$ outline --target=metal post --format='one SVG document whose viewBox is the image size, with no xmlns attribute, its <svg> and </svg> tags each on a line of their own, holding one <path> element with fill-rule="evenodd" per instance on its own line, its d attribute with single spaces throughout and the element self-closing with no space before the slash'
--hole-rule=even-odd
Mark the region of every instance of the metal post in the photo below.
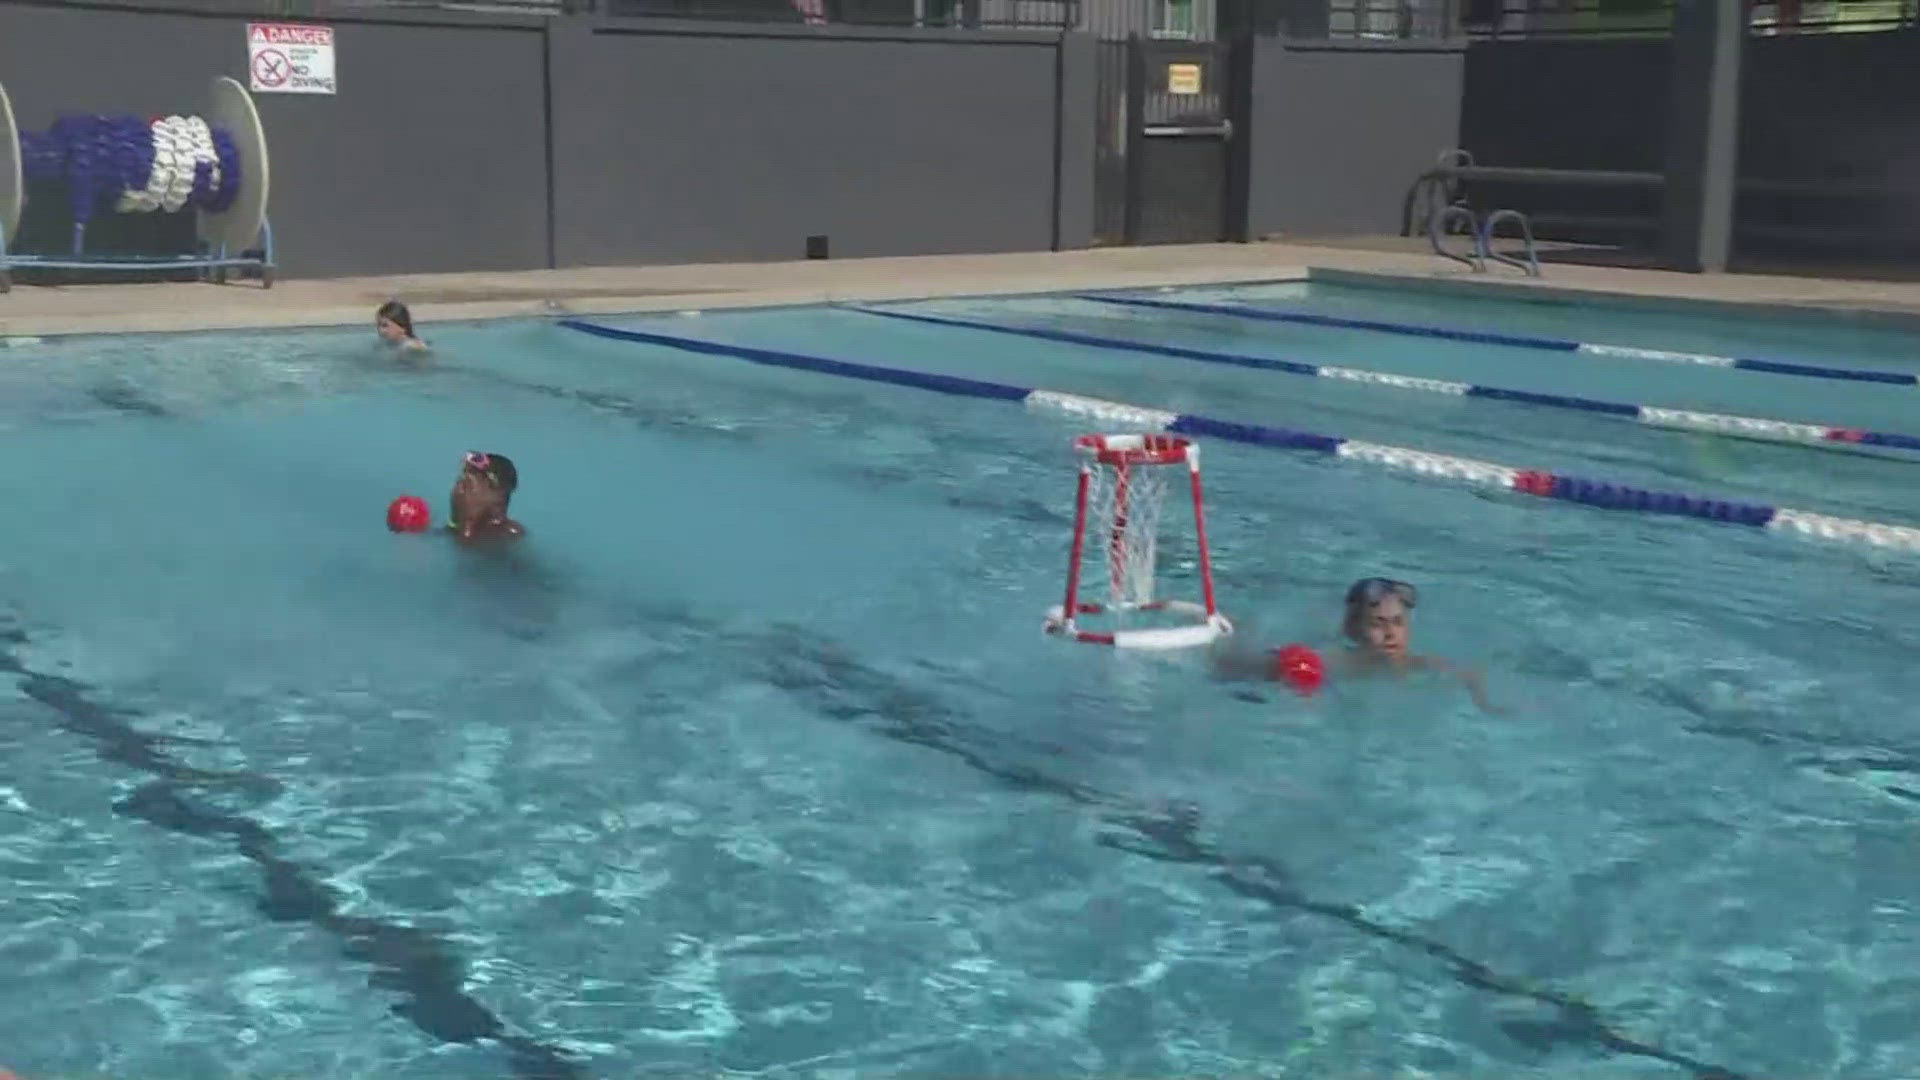
<svg viewBox="0 0 1920 1080">
<path fill-rule="evenodd" d="M 1190 472 L 1196 538 L 1203 591 L 1204 606 L 1209 619 L 1217 618 L 1218 614 L 1210 552 L 1205 526 L 1203 493 L 1199 462 L 1199 448 L 1191 445 L 1187 451 L 1187 461 Z"/>
<path fill-rule="evenodd" d="M 1090 466 L 1082 463 L 1077 482 L 1075 519 L 1070 547 L 1070 557 L 1065 596 L 1062 607 L 1062 630 L 1071 633 L 1076 629 L 1075 622 L 1079 609 L 1078 592 L 1091 477 Z"/>
<path fill-rule="evenodd" d="M 1666 165 L 1666 194 L 1663 208 L 1662 245 L 1668 262 L 1674 269 L 1712 273 L 1725 272 L 1731 248 L 1738 162 L 1740 71 L 1749 15 L 1748 0 L 1678 0 L 1672 43 L 1672 72 Z"/>
<path fill-rule="evenodd" d="M 1129 600 L 1126 575 L 1126 532 L 1129 525 L 1131 469 L 1126 459 L 1122 458 L 1114 466 L 1114 512 L 1108 548 L 1109 578 L 1109 595 L 1113 610 L 1120 611 Z"/>
<path fill-rule="evenodd" d="M 1145 101 L 1147 90 L 1146 47 L 1142 38 L 1135 33 L 1128 40 L 1125 85 L 1125 128 L 1123 145 L 1125 158 L 1123 241 L 1127 246 L 1139 243 L 1145 175 L 1144 149 Z"/>
</svg>

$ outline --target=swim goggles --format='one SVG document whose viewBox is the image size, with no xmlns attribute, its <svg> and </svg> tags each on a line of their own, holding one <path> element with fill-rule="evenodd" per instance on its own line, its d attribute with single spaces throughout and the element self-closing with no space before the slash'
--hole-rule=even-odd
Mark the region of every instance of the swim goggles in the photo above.
<svg viewBox="0 0 1920 1080">
<path fill-rule="evenodd" d="M 1414 586 L 1405 582 L 1379 577 L 1370 577 L 1355 582 L 1348 591 L 1346 601 L 1348 605 L 1363 603 L 1370 605 L 1378 603 L 1388 596 L 1395 596 L 1409 609 L 1416 607 L 1418 594 Z"/>
</svg>

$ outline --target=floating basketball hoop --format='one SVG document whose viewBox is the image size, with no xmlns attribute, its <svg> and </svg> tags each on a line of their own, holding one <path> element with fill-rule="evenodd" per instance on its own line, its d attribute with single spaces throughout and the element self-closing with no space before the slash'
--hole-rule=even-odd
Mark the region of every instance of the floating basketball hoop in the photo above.
<svg viewBox="0 0 1920 1080">
<path fill-rule="evenodd" d="M 1205 530 L 1198 448 L 1176 435 L 1084 435 L 1075 440 L 1075 448 L 1082 456 L 1064 605 L 1049 610 L 1045 632 L 1083 642 L 1126 648 L 1166 650 L 1204 646 L 1232 632 L 1231 622 L 1217 612 L 1209 551 Z M 1177 466 L 1184 466 L 1190 481 L 1201 591 L 1201 601 L 1157 598 L 1154 592 L 1161 512 Z M 1080 628 L 1079 616 L 1107 616 L 1118 622 L 1180 620 L 1173 625 L 1121 626 L 1099 631 Z M 1095 580 L 1106 580 L 1105 599 L 1087 603 L 1080 598 L 1083 569 Z M 1105 543 L 1086 544 L 1090 527 L 1105 534 Z"/>
</svg>

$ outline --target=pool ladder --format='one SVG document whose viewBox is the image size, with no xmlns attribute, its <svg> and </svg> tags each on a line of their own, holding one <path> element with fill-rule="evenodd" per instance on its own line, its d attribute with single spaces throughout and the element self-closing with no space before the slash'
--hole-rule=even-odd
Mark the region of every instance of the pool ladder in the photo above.
<svg viewBox="0 0 1920 1080">
<path fill-rule="evenodd" d="M 1442 208 L 1429 218 L 1429 238 L 1434 251 L 1442 257 L 1465 264 L 1476 273 L 1487 272 L 1489 262 L 1512 266 L 1534 278 L 1542 275 L 1529 219 L 1521 212 L 1511 209 L 1498 209 L 1479 219 L 1464 203 L 1453 203 Z M 1518 224 L 1523 245 L 1520 257 L 1494 250 L 1493 243 L 1496 226 L 1509 221 Z M 1463 224 L 1465 234 L 1472 238 L 1472 247 L 1464 254 L 1449 250 L 1442 241 L 1456 221 Z"/>
</svg>

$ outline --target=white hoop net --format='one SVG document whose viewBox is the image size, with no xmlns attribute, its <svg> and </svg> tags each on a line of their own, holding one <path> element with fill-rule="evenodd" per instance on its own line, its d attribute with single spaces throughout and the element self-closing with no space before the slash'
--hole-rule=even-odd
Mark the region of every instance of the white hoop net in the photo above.
<svg viewBox="0 0 1920 1080">
<path fill-rule="evenodd" d="M 1050 609 L 1044 629 L 1080 642 L 1139 649 L 1176 649 L 1203 646 L 1232 631 L 1232 625 L 1215 610 L 1213 581 L 1203 529 L 1197 451 L 1184 439 L 1159 433 L 1144 435 L 1087 435 L 1075 441 L 1083 456 L 1077 495 L 1073 551 L 1063 604 Z M 1192 485 L 1194 534 L 1200 569 L 1199 598 L 1162 598 L 1156 594 L 1160 531 L 1170 487 L 1176 477 Z M 1082 626 L 1077 620 L 1082 615 L 1112 619 L 1106 627 Z M 1146 625 L 1127 626 L 1130 613 L 1153 612 Z"/>
<path fill-rule="evenodd" d="M 1093 462 L 1088 497 L 1087 536 L 1084 551 L 1083 580 L 1094 600 L 1116 614 L 1149 606 L 1154 602 L 1160 524 L 1171 478 L 1177 472 L 1184 475 L 1186 466 L 1130 463 L 1114 465 Z M 1105 594 L 1100 596 L 1098 582 L 1105 582 Z"/>
</svg>

